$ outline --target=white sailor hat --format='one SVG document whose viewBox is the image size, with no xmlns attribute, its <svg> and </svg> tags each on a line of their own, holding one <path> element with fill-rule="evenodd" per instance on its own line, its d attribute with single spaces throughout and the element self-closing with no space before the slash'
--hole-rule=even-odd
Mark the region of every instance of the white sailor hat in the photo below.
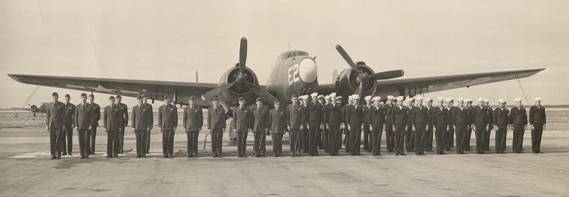
<svg viewBox="0 0 569 197">
<path fill-rule="evenodd" d="M 319 95 L 317 94 L 319 93 L 315 92 L 309 95 L 312 97 L 316 97 Z"/>
<path fill-rule="evenodd" d="M 484 102 L 489 102 L 489 99 L 488 98 L 484 98 Z"/>
<path fill-rule="evenodd" d="M 432 101 L 433 99 L 429 97 L 425 97 L 424 100 L 428 102 Z"/>
<path fill-rule="evenodd" d="M 389 100 L 393 100 L 395 97 L 391 95 L 388 95 L 387 98 Z"/>
<path fill-rule="evenodd" d="M 399 101 L 403 101 L 404 97 L 403 99 L 403 96 L 400 96 L 396 97 L 396 100 Z"/>
<path fill-rule="evenodd" d="M 536 101 L 541 101 L 541 97 L 537 97 L 533 100 Z"/>
<path fill-rule="evenodd" d="M 498 101 L 498 103 L 505 103 L 506 102 L 505 99 L 501 98 L 499 98 Z"/>
<path fill-rule="evenodd" d="M 465 100 L 461 97 L 459 97 L 458 99 L 457 97 L 457 102 L 463 102 Z"/>
<path fill-rule="evenodd" d="M 483 102 L 484 100 L 485 99 L 481 97 L 479 98 L 478 99 L 479 102 Z"/>
<path fill-rule="evenodd" d="M 360 99 L 360 96 L 356 94 L 352 95 L 352 98 L 358 100 L 356 99 Z"/>
<path fill-rule="evenodd" d="M 330 97 L 331 96 L 327 95 L 323 97 L 327 100 L 331 99 L 330 98 Z"/>
<path fill-rule="evenodd" d="M 436 99 L 440 102 L 441 102 L 445 101 L 445 98 L 443 97 L 439 97 Z"/>
<path fill-rule="evenodd" d="M 372 96 L 367 96 L 363 98 L 367 101 L 370 101 L 372 98 Z"/>
<path fill-rule="evenodd" d="M 467 101 L 465 102 L 473 102 L 473 100 L 469 98 L 464 99 Z"/>
<path fill-rule="evenodd" d="M 324 99 L 325 98 L 324 95 L 318 95 L 317 98 L 320 99 Z"/>
<path fill-rule="evenodd" d="M 449 102 L 453 101 L 453 99 L 449 97 L 445 98 L 446 103 L 447 102 Z"/>
<path fill-rule="evenodd" d="M 415 100 L 423 100 L 423 98 L 420 94 L 419 96 L 414 97 Z"/>
<path fill-rule="evenodd" d="M 523 100 L 519 97 L 517 97 L 513 100 L 516 102 L 520 102 Z"/>
<path fill-rule="evenodd" d="M 333 92 L 328 96 L 332 97 L 336 97 L 336 93 L 334 92 Z"/>
<path fill-rule="evenodd" d="M 372 101 L 380 101 L 381 97 L 377 96 L 376 96 L 372 98 Z"/>
</svg>

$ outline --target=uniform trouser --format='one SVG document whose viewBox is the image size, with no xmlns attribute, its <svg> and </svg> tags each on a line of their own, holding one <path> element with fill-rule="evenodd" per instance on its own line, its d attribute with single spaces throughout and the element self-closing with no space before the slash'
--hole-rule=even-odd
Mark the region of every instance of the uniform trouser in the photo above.
<svg viewBox="0 0 569 197">
<path fill-rule="evenodd" d="M 172 157 L 173 153 L 173 147 L 174 137 L 175 131 L 172 129 L 162 129 L 162 138 L 163 152 L 163 156 L 170 157 Z"/>
<path fill-rule="evenodd" d="M 237 131 L 237 135 L 238 151 L 238 155 L 239 157 L 243 157 L 246 156 L 246 148 L 247 138 L 248 132 L 246 131 Z"/>
<path fill-rule="evenodd" d="M 446 136 L 447 130 L 446 132 L 447 126 L 445 125 L 440 125 L 436 126 L 435 136 L 435 139 L 437 154 L 444 154 L 446 140 Z"/>
<path fill-rule="evenodd" d="M 371 151 L 370 140 L 371 142 L 370 133 L 370 127 L 369 129 L 370 124 L 368 123 L 363 123 L 363 146 L 365 150 L 370 151 Z"/>
<path fill-rule="evenodd" d="M 118 131 L 116 130 L 107 130 L 107 158 L 109 158 L 118 157 L 117 153 L 118 153 L 117 145 Z"/>
<path fill-rule="evenodd" d="M 415 134 L 414 132 L 411 124 L 410 124 L 408 125 L 407 125 L 405 133 L 405 148 L 407 152 L 412 152 L 414 151 L 415 139 Z"/>
<path fill-rule="evenodd" d="M 324 130 L 322 129 L 318 129 L 317 132 L 316 136 L 317 144 L 316 142 L 317 148 L 318 149 L 322 149 L 324 146 L 324 141 L 323 143 L 322 138 Z"/>
<path fill-rule="evenodd" d="M 62 147 L 62 151 L 65 155 L 67 153 L 71 155 L 72 154 L 73 140 L 73 127 L 70 125 L 63 127 L 62 143 L 61 142 Z"/>
<path fill-rule="evenodd" d="M 446 138 L 447 141 L 445 145 L 446 145 L 445 149 L 447 150 L 445 151 L 450 151 L 454 146 L 454 142 L 455 132 L 453 126 L 455 125 L 448 125 L 448 128 Z"/>
<path fill-rule="evenodd" d="M 393 126 L 395 125 L 388 123 L 386 123 L 385 126 L 386 140 L 387 152 L 393 152 L 395 140 L 394 139 Z"/>
<path fill-rule="evenodd" d="M 542 135 L 543 129 L 543 125 L 534 125 L 534 129 L 531 130 L 532 148 L 532 152 L 534 153 L 538 153 L 540 152 L 540 148 Z"/>
<path fill-rule="evenodd" d="M 516 125 L 515 123 L 513 126 L 513 134 L 512 149 L 514 153 L 521 153 L 522 151 L 523 143 L 524 127 L 526 125 L 520 124 Z"/>
<path fill-rule="evenodd" d="M 475 126 L 476 147 L 476 152 L 480 154 L 480 153 L 484 153 L 485 149 L 485 144 L 486 128 L 486 124 L 478 124 L 476 125 Z"/>
<path fill-rule="evenodd" d="M 122 154 L 123 152 L 124 136 L 125 131 L 125 127 L 120 127 L 118 131 L 117 138 L 117 148 L 118 152 Z"/>
<path fill-rule="evenodd" d="M 80 152 L 80 156 L 83 157 L 88 157 L 90 145 L 89 146 L 90 141 L 89 138 L 90 140 L 89 130 L 87 129 L 78 129 L 78 136 Z"/>
<path fill-rule="evenodd" d="M 489 151 L 490 149 L 490 138 L 492 130 L 492 128 L 491 127 L 487 127 L 485 131 L 486 131 L 484 135 L 483 141 L 484 145 L 483 143 L 484 150 Z"/>
<path fill-rule="evenodd" d="M 504 126 L 498 126 L 495 133 L 495 152 L 498 153 L 504 153 L 506 146 L 506 139 L 507 129 L 507 125 L 502 125 Z"/>
<path fill-rule="evenodd" d="M 425 133 L 423 139 L 423 146 L 425 151 L 432 151 L 433 145 L 433 126 L 431 125 L 429 125 L 425 131 Z"/>
<path fill-rule="evenodd" d="M 310 122 L 309 129 L 309 144 L 308 146 L 309 152 L 311 156 L 316 156 L 319 154 L 318 149 L 318 144 L 319 140 L 318 135 L 320 128 L 320 122 Z"/>
<path fill-rule="evenodd" d="M 302 148 L 304 153 L 309 153 L 310 151 L 309 145 L 310 145 L 309 133 L 310 133 L 308 128 L 307 130 L 306 126 L 302 131 Z"/>
<path fill-rule="evenodd" d="M 217 130 L 212 130 L 211 137 L 212 148 L 212 152 L 213 154 L 221 157 L 222 156 L 222 152 L 223 134 L 223 129 L 219 129 Z M 196 148 L 196 152 L 197 154 L 197 150 Z M 197 140 L 196 142 L 197 145 Z M 197 137 L 195 138 L 197 139 Z"/>
<path fill-rule="evenodd" d="M 329 127 L 327 137 L 327 153 L 330 155 L 337 155 L 339 149 L 339 145 L 341 145 L 341 143 L 339 143 L 338 136 L 341 136 L 340 131 L 340 124 L 338 123 L 328 123 Z"/>
<path fill-rule="evenodd" d="M 424 139 L 426 125 L 424 124 L 415 124 L 415 141 L 414 150 L 416 154 L 424 154 L 424 143 L 423 145 Z"/>
<path fill-rule="evenodd" d="M 371 132 L 371 150 L 372 154 L 376 155 L 380 155 L 381 153 L 381 141 L 383 129 L 383 125 L 381 124 L 377 125 L 373 125 L 373 129 Z"/>
<path fill-rule="evenodd" d="M 362 132 L 361 125 L 353 125 L 353 124 L 349 126 L 351 127 L 350 134 L 350 146 L 351 146 L 350 150 L 352 155 L 359 155 L 360 153 L 361 140 L 361 136 Z"/>
<path fill-rule="evenodd" d="M 137 157 L 142 157 L 146 156 L 146 132 L 147 134 L 146 130 L 135 130 L 136 140 L 136 145 Z"/>
<path fill-rule="evenodd" d="M 350 133 L 351 133 L 349 129 L 345 129 L 344 140 L 345 151 L 347 152 L 351 152 L 351 142 Z"/>
<path fill-rule="evenodd" d="M 282 143 L 283 133 L 273 133 L 271 134 L 273 146 L 273 156 L 278 157 L 282 155 Z"/>
<path fill-rule="evenodd" d="M 50 128 L 49 133 L 50 131 L 50 148 L 51 156 L 54 157 L 59 157 L 61 156 L 62 148 L 62 141 L 64 140 L 63 135 L 64 137 L 63 130 L 64 129 L 58 128 Z"/>
<path fill-rule="evenodd" d="M 150 147 L 151 131 L 149 128 L 146 132 L 146 136 L 145 134 L 146 140 L 146 147 L 145 145 L 146 150 L 146 154 L 149 154 Z"/>
<path fill-rule="evenodd" d="M 342 149 L 343 139 L 343 134 L 345 130 L 345 128 L 343 129 L 339 128 L 336 134 L 337 143 L 336 146 L 338 150 L 341 149 Z"/>
<path fill-rule="evenodd" d="M 256 156 L 265 156 L 266 148 L 266 135 L 265 129 L 262 129 L 262 131 L 254 132 L 254 151 Z"/>
<path fill-rule="evenodd" d="M 188 156 L 192 155 L 193 156 L 198 154 L 198 144 L 199 130 L 186 130 L 187 138 L 187 154 Z"/>
<path fill-rule="evenodd" d="M 455 127 L 456 137 L 456 152 L 460 154 L 464 153 L 465 149 L 465 145 L 464 147 L 466 137 L 465 134 L 466 136 L 467 125 L 458 125 L 458 123 Z"/>
<path fill-rule="evenodd" d="M 464 142 L 463 147 L 464 145 L 464 150 L 466 151 L 470 151 L 470 145 L 472 130 L 472 125 L 468 125 L 465 133 Z"/>
<path fill-rule="evenodd" d="M 93 126 L 91 130 L 90 131 L 90 138 L 91 142 L 90 143 L 90 154 L 94 154 L 95 152 L 96 135 L 97 131 L 97 127 Z"/>
<path fill-rule="evenodd" d="M 292 128 L 289 132 L 290 137 L 289 142 L 290 140 L 290 153 L 291 151 L 292 155 L 296 155 L 296 154 L 301 152 L 302 149 L 301 148 L 300 140 L 301 138 L 299 129 Z"/>
<path fill-rule="evenodd" d="M 404 154 L 405 152 L 404 147 L 405 133 L 406 125 L 404 124 L 395 124 L 394 127 L 395 127 L 394 136 L 394 151 L 398 154 Z"/>
<path fill-rule="evenodd" d="M 329 130 L 325 128 L 325 129 L 320 130 L 320 143 L 321 141 L 320 146 L 321 144 L 320 148 L 325 150 L 327 153 L 328 140 Z"/>
</svg>

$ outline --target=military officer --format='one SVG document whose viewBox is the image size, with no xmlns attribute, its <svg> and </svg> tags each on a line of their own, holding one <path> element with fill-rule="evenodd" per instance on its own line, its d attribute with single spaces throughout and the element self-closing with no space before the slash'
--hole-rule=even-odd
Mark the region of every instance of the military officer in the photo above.
<svg viewBox="0 0 569 197">
<path fill-rule="evenodd" d="M 349 119 L 345 122 L 348 124 L 348 129 L 350 133 L 350 150 L 352 155 L 360 155 L 361 137 L 364 118 L 364 114 L 363 107 L 360 103 L 360 99 L 359 95 L 353 95 L 353 105 L 347 109 L 346 116 Z"/>
<path fill-rule="evenodd" d="M 146 144 L 145 149 L 146 147 L 146 154 L 149 154 L 150 147 L 151 131 L 153 127 L 153 119 L 152 117 L 151 120 L 150 124 L 149 122 L 150 127 L 148 128 L 145 134 L 146 140 L 145 139 Z M 152 105 L 148 103 L 148 99 L 147 96 L 143 96 L 143 102 L 146 108 L 149 109 L 153 117 L 153 107 Z"/>
<path fill-rule="evenodd" d="M 78 131 L 78 136 L 80 152 L 81 159 L 85 159 L 88 158 L 89 154 L 90 147 L 89 142 L 90 144 L 90 138 L 89 131 L 91 128 L 92 122 L 91 124 L 92 119 L 91 116 L 93 115 L 90 107 L 86 100 L 87 100 L 87 94 L 83 93 L 81 95 L 81 103 L 76 106 L 75 111 L 75 115 L 74 124 Z"/>
<path fill-rule="evenodd" d="M 504 153 L 504 152 L 506 148 L 506 142 L 507 130 L 509 122 L 509 109 L 506 108 L 506 102 L 504 99 L 500 98 L 497 102 L 501 105 L 499 107 L 495 109 L 493 113 L 493 117 L 494 121 L 492 122 L 496 125 L 495 142 L 495 152 L 498 153 Z"/>
<path fill-rule="evenodd" d="M 450 151 L 454 146 L 454 138 L 455 134 L 454 123 L 455 117 L 454 119 L 456 107 L 454 105 L 454 99 L 452 98 L 448 98 L 446 99 L 447 117 L 448 115 L 447 131 L 446 138 L 447 142 L 445 143 L 446 147 L 446 151 Z"/>
<path fill-rule="evenodd" d="M 468 124 L 469 124 L 469 112 L 465 105 L 464 104 L 464 99 L 462 98 L 458 98 L 457 100 L 458 106 L 451 117 L 451 122 L 455 123 L 454 124 L 454 128 L 456 135 L 456 150 L 458 154 L 463 154 L 465 150 L 465 142 L 466 137 L 465 137 Z"/>
<path fill-rule="evenodd" d="M 307 109 L 308 120 L 309 140 L 309 147 L 308 145 L 309 152 L 311 156 L 319 156 L 318 147 L 319 140 L 318 135 L 320 129 L 323 129 L 323 124 L 322 120 L 323 116 L 322 106 L 317 100 L 317 93 L 311 93 L 312 101 L 308 104 Z"/>
<path fill-rule="evenodd" d="M 472 104 L 473 103 L 472 99 L 468 98 L 466 100 L 465 98 L 467 112 L 468 118 L 467 128 L 466 130 L 464 142 L 464 150 L 466 151 L 470 151 L 470 145 L 472 130 L 472 125 L 474 122 L 474 112 Z"/>
<path fill-rule="evenodd" d="M 479 104 L 473 108 L 473 117 L 475 129 L 476 145 L 476 152 L 479 154 L 483 154 L 485 150 L 484 143 L 484 137 L 488 131 L 487 130 L 487 126 L 489 122 L 490 117 L 487 112 L 488 110 L 484 103 L 484 98 L 478 98 Z"/>
<path fill-rule="evenodd" d="M 89 105 L 91 109 L 92 114 L 91 118 L 92 118 L 91 124 L 92 122 L 91 128 L 89 132 L 91 142 L 90 143 L 90 154 L 95 154 L 96 133 L 97 131 L 98 123 L 101 117 L 101 113 L 99 104 L 94 103 L 94 95 L 90 94 L 88 98 Z"/>
<path fill-rule="evenodd" d="M 218 97 L 214 97 L 212 102 L 212 106 L 208 110 L 208 128 L 211 135 L 212 151 L 214 157 L 222 157 L 222 152 L 223 132 L 226 127 L 226 118 L 225 109 L 219 103 Z"/>
<path fill-rule="evenodd" d="M 405 122 L 407 123 L 405 131 L 405 136 L 404 145 L 407 152 L 414 152 L 415 150 L 414 146 L 415 146 L 415 127 L 413 122 L 414 120 L 413 108 L 414 106 L 414 98 L 408 98 L 404 101 L 404 105 L 407 109 L 407 116 L 408 120 Z"/>
<path fill-rule="evenodd" d="M 341 137 L 340 129 L 344 126 L 344 117 L 342 111 L 341 100 L 337 99 L 335 93 L 330 96 L 332 99 L 331 103 L 328 107 L 327 113 L 326 127 L 328 131 L 327 147 L 327 151 L 329 155 L 333 156 L 337 155 L 341 145 L 341 141 L 337 139 Z"/>
<path fill-rule="evenodd" d="M 178 124 L 178 118 L 177 107 L 172 104 L 169 96 L 164 96 L 164 105 L 160 106 L 159 109 L 158 119 L 159 127 L 162 133 L 163 157 L 166 158 L 173 158 L 173 150 L 174 136 L 176 128 Z"/>
<path fill-rule="evenodd" d="M 301 104 L 301 113 L 303 117 L 302 116 L 301 133 L 301 139 L 300 139 L 303 153 L 309 153 L 309 140 L 308 121 L 308 110 L 307 112 L 308 104 L 308 95 L 302 95 L 302 99 L 299 99 Z"/>
<path fill-rule="evenodd" d="M 433 116 L 434 111 L 433 104 L 433 99 L 429 98 L 424 98 L 425 103 L 426 101 L 427 117 L 427 126 L 423 140 L 424 150 L 429 152 L 433 151 L 433 141 L 434 133 L 433 131 L 434 127 Z"/>
<path fill-rule="evenodd" d="M 286 115 L 287 119 L 287 129 L 289 133 L 290 143 L 290 149 L 292 156 L 302 155 L 301 134 L 301 129 L 303 125 L 303 119 L 302 110 L 297 97 L 293 95 L 291 98 L 291 104 L 287 107 L 287 111 Z"/>
<path fill-rule="evenodd" d="M 510 118 L 509 116 L 510 123 L 513 127 L 513 134 L 512 149 L 514 153 L 520 153 L 522 152 L 523 142 L 523 138 L 525 130 L 525 128 L 528 122 L 528 120 L 525 108 L 522 103 L 522 102 L 521 98 L 517 97 L 516 99 L 515 97 L 516 106 L 512 107 L 510 111 Z"/>
<path fill-rule="evenodd" d="M 147 141 L 147 131 L 151 129 L 153 125 L 153 116 L 152 107 L 144 102 L 144 96 L 137 96 L 138 105 L 133 106 L 132 113 L 132 121 L 131 125 L 135 133 L 136 139 L 136 144 L 137 158 L 146 157 L 147 150 L 146 146 L 147 144 L 146 139 Z"/>
<path fill-rule="evenodd" d="M 117 146 L 116 146 L 119 153 L 120 154 L 124 154 L 123 146 L 124 142 L 124 135 L 125 127 L 128 126 L 128 108 L 126 104 L 122 103 L 122 97 L 119 95 L 117 95 L 116 98 L 117 102 L 117 106 L 118 106 L 122 113 L 121 118 L 123 119 L 122 121 L 124 125 L 121 126 L 118 131 L 117 140 Z"/>
<path fill-rule="evenodd" d="M 535 153 L 540 153 L 541 138 L 542 136 L 543 128 L 546 123 L 546 115 L 544 106 L 541 105 L 541 99 L 542 98 L 538 97 L 534 99 L 535 104 L 534 105 L 530 107 L 529 118 L 529 122 L 532 126 L 531 134 L 532 148 L 532 152 Z"/>
<path fill-rule="evenodd" d="M 439 96 L 438 100 L 439 104 L 437 107 L 433 108 L 433 121 L 434 125 L 436 149 L 437 154 L 444 154 L 444 153 L 446 146 L 446 141 L 447 143 L 446 137 L 448 125 L 448 111 L 445 105 L 445 98 Z"/>
<path fill-rule="evenodd" d="M 269 110 L 268 115 L 268 122 L 270 122 L 270 130 L 272 138 L 273 146 L 273 156 L 276 157 L 280 157 L 282 154 L 282 138 L 287 126 L 287 118 L 286 111 L 282 109 L 281 109 L 279 100 L 274 103 L 274 108 Z"/>
<path fill-rule="evenodd" d="M 70 95 L 66 94 L 64 98 L 64 103 L 65 109 L 63 121 L 63 131 L 62 140 L 63 138 L 61 145 L 62 145 L 63 155 L 68 155 L 66 154 L 72 155 L 73 140 L 73 131 L 75 126 L 74 122 L 75 116 L 75 105 L 71 103 L 70 102 Z"/>
<path fill-rule="evenodd" d="M 255 156 L 260 157 L 265 156 L 266 148 L 266 136 L 269 130 L 269 126 L 270 122 L 268 122 L 268 109 L 264 106 L 260 97 L 256 97 L 256 103 L 251 109 L 252 114 L 254 119 L 253 129 L 254 137 L 254 152 Z"/>
<path fill-rule="evenodd" d="M 246 147 L 248 131 L 253 129 L 253 116 L 250 110 L 245 105 L 245 97 L 240 97 L 238 101 L 239 106 L 233 110 L 233 116 L 235 120 L 235 131 L 238 135 L 238 157 L 246 157 Z"/>
<path fill-rule="evenodd" d="M 118 135 L 118 131 L 123 124 L 122 111 L 116 104 L 116 100 L 114 96 L 110 96 L 109 99 L 110 104 L 104 108 L 103 117 L 104 128 L 106 129 L 107 135 L 107 158 L 118 158 L 118 149 L 117 145 Z"/>
<path fill-rule="evenodd" d="M 381 102 L 381 97 L 377 96 L 371 99 L 374 105 L 371 109 L 371 144 L 371 151 L 373 155 L 381 155 L 381 141 L 383 129 L 383 127 L 385 120 L 385 114 L 384 107 Z"/>
<path fill-rule="evenodd" d="M 194 103 L 194 97 L 190 96 L 189 100 L 189 104 L 184 108 L 183 119 L 183 126 L 186 132 L 187 136 L 187 157 L 198 157 L 198 141 L 199 133 L 203 125 L 203 115 L 202 108 L 198 106 Z M 216 155 L 214 152 L 214 156 Z"/>
<path fill-rule="evenodd" d="M 486 111 L 488 119 L 488 122 L 486 132 L 483 140 L 483 144 L 484 150 L 488 151 L 490 150 L 489 143 L 490 145 L 490 140 L 491 132 L 493 128 L 494 123 L 492 122 L 494 121 L 493 116 L 493 109 L 489 104 L 489 99 L 485 98 L 484 99 L 484 106 L 486 107 L 487 111 Z"/>
<path fill-rule="evenodd" d="M 393 121 L 393 108 L 395 107 L 394 102 L 394 98 L 392 95 L 388 95 L 387 98 L 385 106 L 385 124 L 386 142 L 386 146 L 387 152 L 393 152 L 394 144 L 394 139 L 393 126 L 394 128 Z"/>
<path fill-rule="evenodd" d="M 63 138 L 64 133 L 63 132 L 64 122 L 65 108 L 64 104 L 58 101 L 58 93 L 54 92 L 52 94 L 52 102 L 48 104 L 46 112 L 46 120 L 47 128 L 50 134 L 50 145 L 51 159 L 59 159 L 61 158 Z"/>
<path fill-rule="evenodd" d="M 372 108 L 373 110 L 372 97 L 370 96 L 366 96 L 365 98 L 364 96 L 365 104 L 364 106 L 363 104 L 363 111 L 364 117 L 362 125 L 363 125 L 363 146 L 366 151 L 371 152 L 371 145 L 370 128 L 372 125 Z"/>
<path fill-rule="evenodd" d="M 423 97 L 421 96 L 417 96 L 415 100 L 416 100 L 416 106 L 413 106 L 411 115 L 412 119 L 411 120 L 415 130 L 414 134 L 415 140 L 414 150 L 416 155 L 424 155 L 424 146 L 423 142 L 426 128 L 427 128 L 429 121 L 428 109 L 427 108 L 423 106 Z"/>
</svg>

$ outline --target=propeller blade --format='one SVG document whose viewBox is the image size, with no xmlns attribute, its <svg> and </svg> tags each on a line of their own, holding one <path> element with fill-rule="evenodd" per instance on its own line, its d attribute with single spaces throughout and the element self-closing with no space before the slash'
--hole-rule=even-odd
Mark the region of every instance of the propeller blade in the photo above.
<svg viewBox="0 0 569 197">
<path fill-rule="evenodd" d="M 235 81 L 230 83 L 222 85 L 207 92 L 202 95 L 202 96 L 205 100 L 209 100 L 216 96 L 220 95 L 225 91 L 229 89 L 235 85 L 239 81 Z"/>
<path fill-rule="evenodd" d="M 247 53 L 247 40 L 244 36 L 241 40 L 240 44 L 239 59 L 239 67 L 241 72 L 243 73 L 245 69 L 246 65 Z"/>
<path fill-rule="evenodd" d="M 356 94 L 360 96 L 360 98 L 363 98 L 363 83 L 364 85 L 363 81 L 361 81 L 358 87 L 355 92 Z"/>
<path fill-rule="evenodd" d="M 267 91 L 263 89 L 259 86 L 255 84 L 248 82 L 244 82 L 252 92 L 266 102 L 267 102 L 271 105 L 273 105 L 277 100 L 277 98 L 275 97 Z"/>
<path fill-rule="evenodd" d="M 341 45 L 338 44 L 337 43 L 336 48 L 339 53 L 352 68 L 355 68 L 356 66 L 356 65 L 349 55 L 347 53 L 343 48 Z"/>
<path fill-rule="evenodd" d="M 369 80 L 379 80 L 395 78 L 400 77 L 404 75 L 404 71 L 402 70 L 390 70 L 392 71 L 379 72 L 369 76 L 368 77 Z"/>
</svg>

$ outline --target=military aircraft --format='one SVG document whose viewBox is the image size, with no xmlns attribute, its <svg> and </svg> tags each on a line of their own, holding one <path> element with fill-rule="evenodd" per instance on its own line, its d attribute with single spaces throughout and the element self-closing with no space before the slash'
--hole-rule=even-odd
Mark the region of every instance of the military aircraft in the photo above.
<svg viewBox="0 0 569 197">
<path fill-rule="evenodd" d="M 265 85 L 260 85 L 257 77 L 253 70 L 247 66 L 247 38 L 242 38 L 240 44 L 239 61 L 235 66 L 228 69 L 221 77 L 219 83 L 178 82 L 80 77 L 13 74 L 7 74 L 13 79 L 23 83 L 86 91 L 113 94 L 134 97 L 140 94 L 146 95 L 153 100 L 163 100 L 165 96 L 170 96 L 176 104 L 187 104 L 189 96 L 197 96 L 203 99 L 197 99 L 199 105 L 206 106 L 212 97 L 218 96 L 225 107 L 236 105 L 238 97 L 245 97 L 248 104 L 254 102 L 254 97 L 260 97 L 265 102 L 271 104 L 278 100 L 287 103 L 292 95 L 300 95 L 315 92 L 322 94 L 335 92 L 339 95 L 345 95 L 358 94 L 362 96 L 370 95 L 377 96 L 395 95 L 410 96 L 431 92 L 446 90 L 527 77 L 544 70 L 545 68 L 468 74 L 413 78 L 395 79 L 404 75 L 403 70 L 394 70 L 375 73 L 372 68 L 362 61 L 354 62 L 345 50 L 340 45 L 336 45 L 336 49 L 346 61 L 350 67 L 343 70 L 333 79 L 332 83 L 319 84 L 317 77 L 317 66 L 316 59 L 307 52 L 298 50 L 290 50 L 283 53 L 279 56 Z"/>
</svg>

